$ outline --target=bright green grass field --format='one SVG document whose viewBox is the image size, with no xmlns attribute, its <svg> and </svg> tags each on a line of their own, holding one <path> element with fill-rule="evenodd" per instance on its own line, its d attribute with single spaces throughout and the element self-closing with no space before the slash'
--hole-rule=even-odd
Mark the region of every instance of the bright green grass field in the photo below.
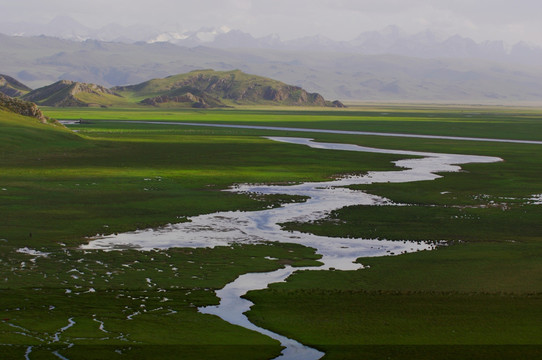
<svg viewBox="0 0 542 360">
<path fill-rule="evenodd" d="M 32 344 L 30 359 L 53 358 L 55 349 L 68 358 L 152 358 L 262 358 L 274 358 L 281 349 L 276 342 L 196 312 L 196 306 L 217 303 L 213 292 L 243 272 L 272 270 L 286 263 L 309 264 L 317 258 L 311 249 L 278 244 L 197 250 L 107 253 L 74 249 L 89 236 L 158 226 L 197 214 L 234 209 L 252 210 L 300 199 L 277 196 L 254 198 L 218 191 L 238 182 L 294 182 L 323 179 L 341 174 L 392 169 L 391 161 L 401 158 L 392 155 L 327 151 L 271 142 L 261 135 L 298 136 L 377 147 L 500 156 L 504 163 L 464 165 L 464 172 L 445 175 L 436 181 L 405 184 L 377 184 L 359 188 L 414 207 L 352 207 L 333 212 L 328 220 L 310 224 L 286 224 L 293 229 L 337 236 L 447 241 L 453 244 L 437 251 L 359 260 L 371 268 L 350 272 L 305 272 L 267 290 L 249 293 L 256 305 L 249 316 L 260 325 L 324 350 L 327 358 L 408 359 L 508 359 L 541 357 L 542 229 L 542 205 L 529 204 L 533 194 L 541 194 L 542 145 L 531 145 L 320 134 L 101 122 L 107 119 L 213 122 L 448 135 L 542 140 L 542 114 L 534 109 L 434 107 L 386 107 L 328 111 L 300 109 L 173 110 L 47 109 L 46 114 L 61 119 L 85 119 L 87 123 L 71 127 L 80 133 L 76 134 L 0 112 L 0 252 L 0 319 L 0 341 L 5 358 L 21 358 Z M 14 251 L 24 246 L 51 253 L 48 257 L 34 258 Z M 70 320 L 77 322 L 55 341 L 54 334 Z"/>
<path fill-rule="evenodd" d="M 47 115 L 57 119 L 122 120 L 192 121 L 199 122 L 280 126 L 350 130 L 392 132 L 423 134 L 537 140 L 542 130 L 539 110 L 528 108 L 437 106 L 394 106 L 376 105 L 341 109 L 282 107 L 248 107 L 244 108 L 207 110 L 143 108 L 133 109 L 103 109 L 87 108 L 59 109 L 53 108 L 47 109 Z"/>
</svg>

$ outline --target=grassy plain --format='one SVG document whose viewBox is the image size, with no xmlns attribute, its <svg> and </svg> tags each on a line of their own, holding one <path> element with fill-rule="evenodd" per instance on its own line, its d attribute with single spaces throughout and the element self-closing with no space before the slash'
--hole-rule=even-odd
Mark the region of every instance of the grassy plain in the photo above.
<svg viewBox="0 0 542 360">
<path fill-rule="evenodd" d="M 388 105 L 373 105 L 364 107 L 354 107 L 343 109 L 317 109 L 309 107 L 238 107 L 234 109 L 197 110 L 191 109 L 182 110 L 149 108 L 125 109 L 96 109 L 92 108 L 50 109 L 46 113 L 52 117 L 62 119 L 127 120 L 194 121 L 213 123 L 244 124 L 348 130 L 394 132 L 420 134 L 443 135 L 536 140 L 542 129 L 539 119 L 540 113 L 536 108 L 519 108 L 472 106 L 440 106 L 430 105 L 410 106 Z"/>
<path fill-rule="evenodd" d="M 218 191 L 234 183 L 321 180 L 340 174 L 392 169 L 393 155 L 325 151 L 267 141 L 262 135 L 305 136 L 324 141 L 355 143 L 376 147 L 501 156 L 504 163 L 464 165 L 465 172 L 449 174 L 433 182 L 370 185 L 361 188 L 413 207 L 351 207 L 332 213 L 329 221 L 307 224 L 286 224 L 293 229 L 338 236 L 423 240 L 449 240 L 453 245 L 431 252 L 359 260 L 371 268 L 352 272 L 303 272 L 268 290 L 249 293 L 256 305 L 249 315 L 256 323 L 326 351 L 326 358 L 515 358 L 540 356 L 542 288 L 541 206 L 529 199 L 541 192 L 542 146 L 532 145 L 340 135 L 103 122 L 99 120 L 157 120 L 226 123 L 542 140 L 542 114 L 534 109 L 434 107 L 417 108 L 388 106 L 329 111 L 298 109 L 173 110 L 47 109 L 45 114 L 61 119 L 85 119 L 85 123 L 73 126 L 78 134 L 29 122 L 1 112 L 0 172 L 1 252 L 0 319 L 0 340 L 6 353 L 20 359 L 32 344 L 31 358 L 48 358 L 56 348 L 67 358 L 92 347 L 94 359 L 123 354 L 131 358 L 159 355 L 174 358 L 181 352 L 185 358 L 270 358 L 279 353 L 278 343 L 196 312 L 195 307 L 216 302 L 213 292 L 243 272 L 272 270 L 286 263 L 303 263 L 317 258 L 311 249 L 278 244 L 197 250 L 102 252 L 75 249 L 88 236 L 159 226 L 197 214 L 232 209 L 257 209 L 296 199 L 280 197 L 255 199 Z M 14 251 L 25 246 L 50 253 L 49 257 L 34 257 Z M 77 323 L 55 338 L 54 334 L 71 319 Z"/>
</svg>

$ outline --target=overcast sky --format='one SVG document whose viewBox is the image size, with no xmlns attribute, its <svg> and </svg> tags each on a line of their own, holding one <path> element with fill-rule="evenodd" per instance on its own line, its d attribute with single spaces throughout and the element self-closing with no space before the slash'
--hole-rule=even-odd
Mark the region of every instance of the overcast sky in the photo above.
<svg viewBox="0 0 542 360">
<path fill-rule="evenodd" d="M 542 1 L 538 0 L 187 0 L 0 0 L 0 11 L 3 21 L 32 21 L 46 23 L 58 16 L 67 15 L 87 26 L 97 28 L 110 23 L 125 25 L 143 24 L 152 25 L 163 30 L 194 30 L 204 27 L 217 27 L 224 26 L 245 31 L 257 36 L 263 36 L 275 33 L 285 40 L 303 36 L 320 34 L 336 40 L 351 40 L 364 31 L 379 30 L 389 25 L 396 25 L 410 33 L 431 29 L 447 35 L 459 34 L 479 41 L 500 39 L 511 43 L 523 40 L 542 45 Z"/>
</svg>

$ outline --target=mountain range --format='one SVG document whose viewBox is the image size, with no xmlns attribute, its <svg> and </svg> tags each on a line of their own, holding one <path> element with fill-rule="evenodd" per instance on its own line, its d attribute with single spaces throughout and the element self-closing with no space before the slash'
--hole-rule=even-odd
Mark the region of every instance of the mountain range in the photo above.
<svg viewBox="0 0 542 360">
<path fill-rule="evenodd" d="M 497 60 L 501 61 L 519 63 L 539 64 L 542 59 L 542 47 L 537 46 L 523 42 L 509 45 L 501 41 L 490 41 L 476 42 L 469 38 L 458 35 L 448 36 L 441 35 L 429 30 L 413 34 L 406 33 L 396 26 L 389 26 L 380 31 L 363 32 L 351 41 L 337 41 L 321 35 L 309 36 L 283 42 L 277 34 L 256 38 L 246 32 L 221 28 L 217 29 L 211 28 L 179 33 L 162 33 L 146 42 L 167 42 L 187 47 L 204 46 L 227 49 L 232 48 L 250 48 L 299 51 L 337 52 L 371 55 L 398 55 L 423 58 L 471 58 Z"/>
<path fill-rule="evenodd" d="M 31 22 L 17 23 L 6 21 L 0 22 L 0 33 L 22 36 L 36 36 L 45 35 L 63 39 L 80 41 L 93 40 L 129 43 L 144 42 L 148 43 L 165 42 L 187 47 L 202 46 L 225 49 L 235 48 L 266 49 L 296 51 L 343 52 L 370 55 L 398 55 L 425 58 L 474 58 L 517 63 L 538 64 L 542 61 L 542 47 L 522 42 L 507 44 L 502 41 L 487 41 L 477 42 L 467 37 L 456 35 L 444 35 L 431 30 L 410 34 L 395 26 L 388 26 L 380 30 L 363 32 L 347 41 L 337 41 L 321 35 L 310 36 L 289 40 L 282 40 L 278 34 L 271 34 L 260 38 L 245 32 L 223 26 L 202 28 L 197 30 L 164 31 L 145 25 L 124 26 L 116 24 L 110 24 L 98 29 L 90 28 L 67 16 L 58 16 L 46 24 Z"/>
<path fill-rule="evenodd" d="M 515 64 L 502 61 L 465 57 L 450 57 L 434 58 L 418 56 L 363 54 L 351 51 L 312 51 L 296 45 L 295 50 L 262 48 L 221 48 L 205 46 L 187 47 L 164 42 L 138 42 L 133 44 L 93 40 L 77 41 L 44 36 L 29 37 L 0 35 L 0 73 L 8 74 L 32 88 L 37 88 L 62 80 L 98 84 L 107 88 L 136 84 L 155 78 L 163 78 L 172 74 L 184 73 L 199 69 L 214 69 L 218 71 L 229 71 L 238 69 L 244 72 L 274 79 L 318 93 L 327 98 L 346 100 L 379 101 L 406 101 L 508 104 L 521 102 L 542 103 L 542 62 L 535 64 Z M 388 46 L 383 39 L 374 43 Z M 391 28 L 387 38 L 393 37 L 394 32 Z M 235 32 L 229 31 L 223 35 L 233 36 Z M 370 42 L 366 36 L 363 43 Z"/>
</svg>

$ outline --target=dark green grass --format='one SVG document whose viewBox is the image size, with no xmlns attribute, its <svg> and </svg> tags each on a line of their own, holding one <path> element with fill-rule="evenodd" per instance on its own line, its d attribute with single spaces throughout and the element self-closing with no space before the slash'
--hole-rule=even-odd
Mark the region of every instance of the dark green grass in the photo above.
<svg viewBox="0 0 542 360">
<path fill-rule="evenodd" d="M 508 241 L 539 241 L 542 233 L 542 223 L 538 220 L 542 218 L 542 208 L 538 205 L 519 205 L 511 207 L 505 202 L 482 208 L 458 207 L 423 206 L 353 206 L 334 211 L 326 219 L 310 223 L 285 224 L 285 229 L 336 237 L 375 238 L 394 240 L 439 241 L 443 240 L 448 242 L 461 241 L 475 242 Z"/>
<path fill-rule="evenodd" d="M 250 296 L 258 304 L 251 313 L 251 318 L 261 324 L 261 320 L 256 314 L 265 311 L 265 319 L 267 323 L 273 323 L 272 330 L 281 330 L 289 336 L 299 339 L 306 344 L 314 344 L 320 347 L 335 345 L 500 345 L 540 345 L 541 331 L 538 324 L 542 318 L 540 307 L 542 296 L 520 297 L 500 295 L 452 294 L 441 293 L 419 294 L 370 293 L 351 291 L 328 291 L 314 290 L 304 292 L 300 291 L 278 292 L 269 291 L 258 296 Z M 284 301 L 288 304 L 288 309 L 281 305 Z M 327 311 L 317 311 L 323 308 Z"/>
<path fill-rule="evenodd" d="M 250 314 L 250 318 L 258 324 L 283 333 L 326 352 L 325 359 L 499 359 L 538 358 L 542 354 L 541 335 L 539 324 L 542 319 L 540 310 L 541 296 L 521 297 L 496 295 L 423 293 L 419 294 L 399 295 L 391 293 L 374 293 L 314 290 L 316 291 L 269 291 L 249 297 L 258 304 Z"/>
<path fill-rule="evenodd" d="M 390 257 L 360 259 L 367 269 L 347 272 L 303 272 L 295 275 L 285 284 L 272 285 L 270 290 L 249 293 L 248 298 L 257 304 L 248 315 L 256 323 L 314 346 L 326 352 L 326 358 L 411 359 L 449 359 L 454 357 L 475 359 L 498 358 L 537 357 L 542 348 L 540 323 L 542 319 L 542 266 L 539 260 L 542 253 L 541 244 L 501 243 L 455 245 L 434 251 Z"/>
</svg>

